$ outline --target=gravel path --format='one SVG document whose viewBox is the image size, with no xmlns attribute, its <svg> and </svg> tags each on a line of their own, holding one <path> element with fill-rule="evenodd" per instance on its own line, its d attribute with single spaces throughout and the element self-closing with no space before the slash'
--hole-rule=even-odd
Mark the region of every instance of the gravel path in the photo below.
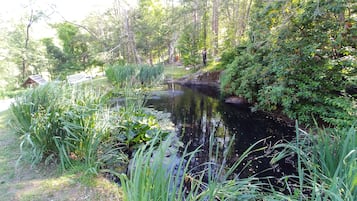
<svg viewBox="0 0 357 201">
<path fill-rule="evenodd" d="M 0 100 L 0 112 L 7 110 L 10 106 L 11 104 L 14 100 L 15 99 L 7 99 L 3 100 Z"/>
</svg>

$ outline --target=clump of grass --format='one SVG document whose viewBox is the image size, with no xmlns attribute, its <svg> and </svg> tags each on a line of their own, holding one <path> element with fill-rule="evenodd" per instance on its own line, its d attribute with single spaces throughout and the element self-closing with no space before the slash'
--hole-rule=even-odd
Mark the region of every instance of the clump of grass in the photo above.
<svg viewBox="0 0 357 201">
<path fill-rule="evenodd" d="M 96 174 L 100 171 L 110 171 L 126 165 L 130 153 L 146 142 L 157 136 L 164 138 L 168 133 L 162 132 L 155 117 L 144 112 L 143 107 L 144 98 L 141 92 L 127 86 L 124 91 L 125 105 L 116 110 L 109 107 L 109 97 L 101 92 L 96 90 L 90 86 L 81 85 L 75 86 L 65 85 L 53 83 L 52 83 L 30 90 L 22 96 L 18 97 L 11 107 L 13 118 L 13 126 L 20 136 L 21 142 L 22 157 L 29 155 L 33 165 L 43 161 L 46 163 L 54 162 L 60 164 L 62 171 L 77 165 L 85 165 L 86 172 Z"/>
<path fill-rule="evenodd" d="M 285 180 L 295 180 L 296 186 L 287 185 L 291 195 L 295 195 L 295 198 L 306 200 L 341 200 L 353 201 L 357 196 L 357 136 L 355 126 L 348 129 L 320 129 L 314 134 L 309 134 L 297 128 L 297 137 L 295 142 L 276 145 L 276 148 L 284 148 L 284 151 L 277 154 L 273 161 L 278 160 L 288 155 L 297 154 L 297 159 L 298 176 L 286 176 Z"/>
<path fill-rule="evenodd" d="M 196 150 L 187 153 L 187 149 L 183 152 L 181 157 L 177 156 L 170 146 L 171 142 L 167 141 L 161 142 L 158 147 L 153 145 L 159 142 L 153 140 L 151 144 L 141 148 L 136 153 L 132 162 L 131 168 L 129 168 L 129 176 L 125 175 L 121 175 L 121 181 L 123 185 L 124 196 L 125 200 L 139 201 L 150 200 L 231 200 L 254 200 L 262 198 L 261 188 L 262 184 L 256 177 L 243 178 L 239 178 L 239 174 L 235 175 L 233 174 L 244 159 L 252 152 L 257 151 L 253 149 L 259 142 L 253 145 L 230 167 L 226 167 L 224 162 L 221 166 L 212 162 L 201 164 L 205 167 L 203 171 L 196 173 L 190 171 L 189 167 L 190 161 L 194 159 L 197 152 L 201 151 L 199 146 Z M 211 144 L 209 152 L 212 159 L 218 157 L 218 150 L 214 150 Z M 227 157 L 225 152 L 223 161 Z M 213 145 L 213 136 L 211 141 Z"/>
<path fill-rule="evenodd" d="M 107 77 L 109 81 L 115 85 L 122 86 L 127 83 L 128 83 L 136 76 L 137 72 L 137 70 L 135 66 L 131 65 L 115 65 L 107 67 L 107 68 L 105 72 Z"/>
<path fill-rule="evenodd" d="M 143 65 L 138 68 L 140 68 L 139 73 L 137 76 L 141 84 L 150 85 L 154 85 L 162 81 L 163 77 L 163 73 L 164 69 L 162 65 L 151 66 L 147 65 Z"/>
<path fill-rule="evenodd" d="M 59 161 L 63 170 L 78 162 L 86 164 L 89 171 L 96 173 L 100 166 L 102 166 L 107 154 L 113 157 L 110 159 L 114 161 L 114 156 L 121 159 L 121 153 L 116 148 L 108 145 L 114 145 L 110 141 L 110 127 L 108 122 L 111 117 L 111 113 L 101 93 L 90 89 L 77 88 L 72 86 L 49 83 L 49 84 L 30 90 L 22 96 L 18 97 L 11 107 L 14 120 L 12 125 L 20 136 L 21 142 L 21 149 L 24 154 L 29 152 L 33 164 L 43 161 Z"/>
<path fill-rule="evenodd" d="M 129 86 L 137 85 L 141 85 L 150 86 L 158 83 L 162 80 L 163 76 L 163 73 L 164 69 L 162 65 L 151 66 L 147 65 L 115 65 L 107 67 L 106 71 L 106 75 L 109 81 L 114 85 L 119 87 L 123 87 L 126 85 L 131 85 Z"/>
</svg>

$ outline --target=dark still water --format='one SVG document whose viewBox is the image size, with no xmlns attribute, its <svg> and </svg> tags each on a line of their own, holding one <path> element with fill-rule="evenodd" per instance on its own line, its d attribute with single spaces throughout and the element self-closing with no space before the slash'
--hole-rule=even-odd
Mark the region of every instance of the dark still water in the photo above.
<svg viewBox="0 0 357 201">
<path fill-rule="evenodd" d="M 266 139 L 255 148 L 266 147 L 266 149 L 249 155 L 237 170 L 238 177 L 246 177 L 252 175 L 256 175 L 259 177 L 271 176 L 278 179 L 284 175 L 292 175 L 295 169 L 292 161 L 287 159 L 283 160 L 278 164 L 270 164 L 270 159 L 269 155 L 273 151 L 268 148 L 281 140 L 290 141 L 295 135 L 294 128 L 289 127 L 273 120 L 262 113 L 256 112 L 251 112 L 249 106 L 239 106 L 225 103 L 219 96 L 219 91 L 211 87 L 201 87 L 195 86 L 190 88 L 178 85 L 174 85 L 174 89 L 170 89 L 160 92 L 154 92 L 153 97 L 148 100 L 147 105 L 158 110 L 171 113 L 171 119 L 176 126 L 178 135 L 181 141 L 188 146 L 189 151 L 195 150 L 198 146 L 202 146 L 202 151 L 197 153 L 195 160 L 192 161 L 191 167 L 201 167 L 196 169 L 204 168 L 201 164 L 207 162 L 222 163 L 223 153 L 229 151 L 226 164 L 227 167 L 235 162 L 242 153 L 253 144 L 262 139 Z M 220 157 L 218 161 L 213 157 L 209 157 L 210 135 L 214 135 L 214 149 L 218 148 Z M 230 143 L 232 143 L 232 150 L 227 150 Z"/>
</svg>

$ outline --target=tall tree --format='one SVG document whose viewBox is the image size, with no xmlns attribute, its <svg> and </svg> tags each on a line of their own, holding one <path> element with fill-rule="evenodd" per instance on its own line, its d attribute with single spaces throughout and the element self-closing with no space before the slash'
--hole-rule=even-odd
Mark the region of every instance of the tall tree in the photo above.
<svg viewBox="0 0 357 201">
<path fill-rule="evenodd" d="M 54 76 L 58 76 L 60 73 L 65 75 L 77 71 L 85 70 L 90 67 L 96 62 L 95 57 L 91 51 L 90 45 L 90 35 L 86 33 L 82 33 L 79 27 L 73 24 L 68 22 L 54 24 L 53 26 L 57 31 L 57 35 L 61 42 L 61 48 L 55 46 L 51 39 L 44 39 L 43 43 L 46 47 L 48 58 L 53 61 L 54 66 L 53 68 Z"/>
<path fill-rule="evenodd" d="M 213 41 L 213 56 L 216 56 L 218 53 L 218 48 L 219 30 L 219 0 L 213 0 L 213 4 L 212 9 L 213 7 L 212 16 L 212 23 Z"/>
</svg>

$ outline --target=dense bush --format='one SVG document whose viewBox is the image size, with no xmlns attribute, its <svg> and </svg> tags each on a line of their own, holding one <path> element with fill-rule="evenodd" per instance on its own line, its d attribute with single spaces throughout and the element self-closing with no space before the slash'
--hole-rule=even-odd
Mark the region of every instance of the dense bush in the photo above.
<svg viewBox="0 0 357 201">
<path fill-rule="evenodd" d="M 356 62 L 357 48 L 352 36 L 356 31 L 356 24 L 352 14 L 344 11 L 350 9 L 352 13 L 357 11 L 349 4 L 342 2 L 335 2 L 331 4 L 327 1 L 300 1 L 296 2 L 280 1 L 266 3 L 259 1 L 255 6 L 250 26 L 249 39 L 246 43 L 248 47 L 238 52 L 233 61 L 226 65 L 227 69 L 221 79 L 222 88 L 226 93 L 242 96 L 255 103 L 256 108 L 267 110 L 281 110 L 288 116 L 306 124 L 313 123 L 314 119 L 323 124 L 342 127 L 351 125 L 356 117 L 357 105 L 355 99 L 345 92 L 356 74 L 355 66 Z M 345 28 L 345 21 L 353 24 L 351 28 Z"/>
</svg>

